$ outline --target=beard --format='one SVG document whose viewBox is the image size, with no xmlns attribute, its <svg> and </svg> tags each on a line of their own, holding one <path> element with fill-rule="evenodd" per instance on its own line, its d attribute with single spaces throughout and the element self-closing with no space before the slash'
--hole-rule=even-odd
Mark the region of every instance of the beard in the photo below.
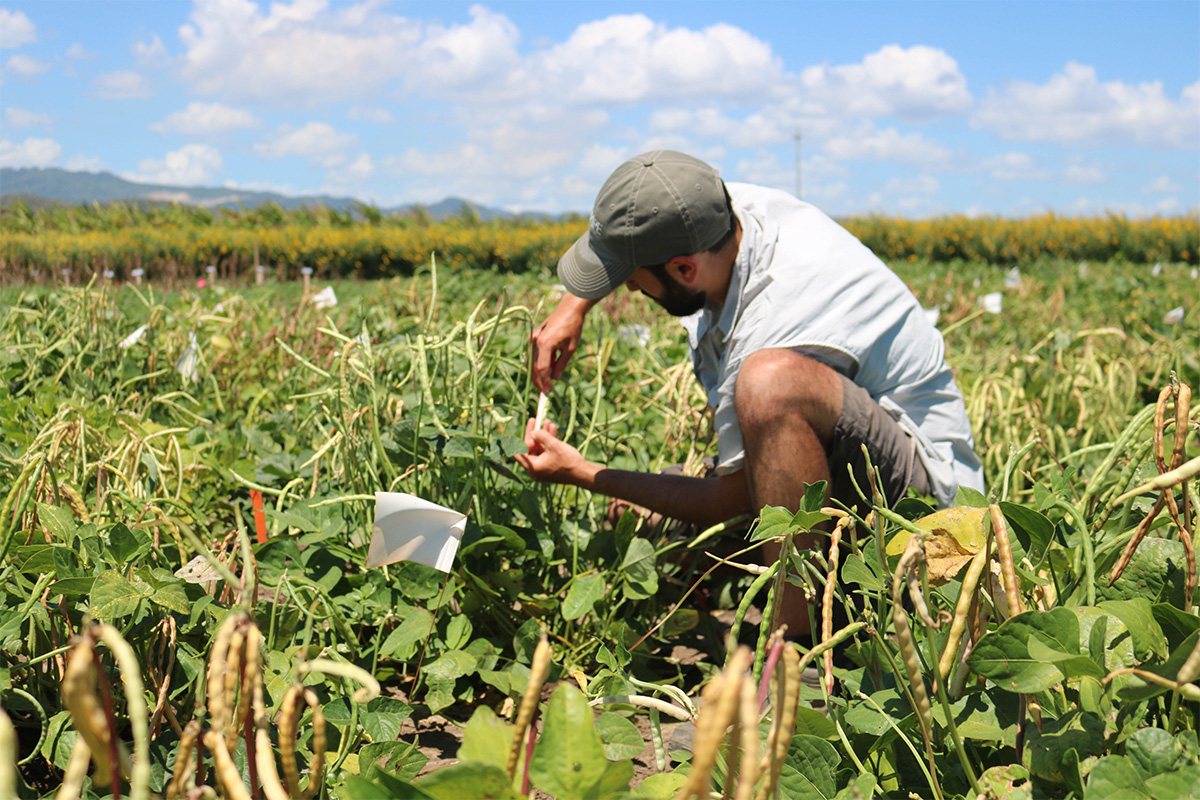
<svg viewBox="0 0 1200 800">
<path fill-rule="evenodd" d="M 690 290 L 679 284 L 672 278 L 668 278 L 663 284 L 664 293 L 662 297 L 647 296 L 661 307 L 669 314 L 675 317 L 688 317 L 703 309 L 707 302 L 707 292 L 696 290 Z"/>
</svg>

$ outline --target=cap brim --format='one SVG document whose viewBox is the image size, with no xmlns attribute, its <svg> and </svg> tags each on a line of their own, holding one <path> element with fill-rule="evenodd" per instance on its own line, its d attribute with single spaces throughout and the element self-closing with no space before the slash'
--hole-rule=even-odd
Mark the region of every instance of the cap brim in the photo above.
<svg viewBox="0 0 1200 800">
<path fill-rule="evenodd" d="M 614 291 L 628 280 L 636 270 L 623 268 L 619 265 L 602 261 L 590 245 L 588 233 L 584 233 L 559 260 L 557 271 L 560 281 L 572 295 L 585 299 L 599 299 Z"/>
</svg>

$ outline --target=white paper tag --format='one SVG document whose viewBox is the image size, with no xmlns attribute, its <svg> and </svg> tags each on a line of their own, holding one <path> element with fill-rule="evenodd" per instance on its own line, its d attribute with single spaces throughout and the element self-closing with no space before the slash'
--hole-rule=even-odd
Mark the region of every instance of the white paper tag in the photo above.
<svg viewBox="0 0 1200 800">
<path fill-rule="evenodd" d="M 403 561 L 417 562 L 445 572 L 450 572 L 465 527 L 466 515 L 406 493 L 376 492 L 375 522 L 367 556 L 367 568 Z"/>
</svg>

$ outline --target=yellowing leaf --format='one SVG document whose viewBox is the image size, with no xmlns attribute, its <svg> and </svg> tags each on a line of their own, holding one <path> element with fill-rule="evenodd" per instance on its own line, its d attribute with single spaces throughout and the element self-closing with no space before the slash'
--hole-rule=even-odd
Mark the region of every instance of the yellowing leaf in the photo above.
<svg viewBox="0 0 1200 800">
<path fill-rule="evenodd" d="M 916 521 L 915 526 L 926 533 L 925 552 L 929 581 L 935 585 L 940 585 L 950 580 L 982 549 L 987 539 L 987 508 L 963 507 L 941 510 Z M 887 553 L 894 556 L 902 553 L 912 535 L 909 531 L 901 531 L 888 542 Z"/>
</svg>

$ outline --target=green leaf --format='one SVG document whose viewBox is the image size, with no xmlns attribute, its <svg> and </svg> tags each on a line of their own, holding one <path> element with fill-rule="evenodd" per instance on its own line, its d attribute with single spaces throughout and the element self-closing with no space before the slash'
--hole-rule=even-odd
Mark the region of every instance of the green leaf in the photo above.
<svg viewBox="0 0 1200 800">
<path fill-rule="evenodd" d="M 1174 606 L 1164 603 L 1152 604 L 1152 611 L 1156 620 L 1168 641 L 1168 650 L 1174 650 L 1185 639 L 1200 628 L 1200 616 L 1182 611 Z"/>
<path fill-rule="evenodd" d="M 796 723 L 795 732 L 820 738 L 830 740 L 838 738 L 836 725 L 823 713 L 813 708 L 801 704 L 796 710 Z"/>
<path fill-rule="evenodd" d="M 429 772 L 415 783 L 418 787 L 437 800 L 460 800 L 464 798 L 474 798 L 478 800 L 522 800 L 521 795 L 514 791 L 504 770 L 493 764 L 477 762 L 461 762 Z"/>
<path fill-rule="evenodd" d="M 1048 780 L 1062 783 L 1065 779 L 1063 770 L 1071 763 L 1067 757 L 1067 752 L 1074 749 L 1076 756 L 1074 769 L 1078 770 L 1078 754 L 1087 755 L 1104 752 L 1105 722 L 1098 715 L 1071 711 L 1057 719 L 1043 719 L 1043 727 L 1030 726 L 1027 732 L 1027 745 L 1029 756 L 1030 770 L 1035 776 Z"/>
<path fill-rule="evenodd" d="M 653 546 L 647 539 L 636 537 L 631 542 L 619 570 L 625 580 L 625 594 L 632 599 L 644 599 L 652 596 L 658 591 L 658 574 L 655 561 L 655 554 Z"/>
<path fill-rule="evenodd" d="M 110 570 L 100 574 L 95 580 L 89 599 L 89 607 L 92 615 L 100 619 L 111 620 L 133 613 L 141 600 L 151 597 L 155 592 L 150 585 L 135 576 L 133 580 L 128 580 L 115 570 Z"/>
<path fill-rule="evenodd" d="M 492 764 L 501 768 L 506 766 L 508 754 L 515 728 L 501 720 L 489 707 L 481 706 L 475 710 L 463 731 L 461 744 L 456 757 L 463 761 L 472 761 Z"/>
<path fill-rule="evenodd" d="M 1068 608 L 1057 608 L 1046 612 L 1031 611 L 1020 614 L 1007 620 L 995 631 L 984 636 L 968 658 L 968 666 L 977 673 L 993 681 L 1004 690 L 1019 693 L 1035 693 L 1047 689 L 1063 680 L 1064 674 L 1052 660 L 1036 658 L 1030 654 L 1028 642 L 1033 638 L 1054 651 L 1074 655 L 1079 654 L 1079 623 L 1074 613 Z"/>
<path fill-rule="evenodd" d="M 687 780 L 687 776 L 680 771 L 666 773 L 658 773 L 647 776 L 634 790 L 634 795 L 638 797 L 645 797 L 654 800 L 670 800 L 676 796 Z"/>
<path fill-rule="evenodd" d="M 1071 680 L 1087 677 L 1103 680 L 1107 673 L 1089 656 L 1065 653 L 1052 648 L 1044 644 L 1034 636 L 1027 641 L 1028 651 L 1031 658 L 1052 663 L 1061 671 L 1066 679 Z"/>
<path fill-rule="evenodd" d="M 452 680 L 471 674 L 476 670 L 477 659 L 471 654 L 458 650 L 451 650 L 444 653 L 434 661 L 426 665 L 422 669 L 431 679 Z"/>
<path fill-rule="evenodd" d="M 1132 800 L 1156 800 L 1154 796 L 1149 794 L 1144 780 L 1126 757 L 1117 755 L 1103 757 L 1095 764 L 1089 774 L 1083 800 L 1113 800 L 1117 798 Z"/>
<path fill-rule="evenodd" d="M 396 776 L 403 780 L 414 780 L 422 768 L 429 760 L 427 756 L 419 750 L 415 742 L 383 741 L 364 745 L 357 751 L 360 772 L 369 777 L 374 776 L 377 771 Z"/>
<path fill-rule="evenodd" d="M 881 577 L 871 569 L 861 557 L 855 554 L 847 556 L 841 569 L 841 577 L 844 581 L 867 587 L 878 587 L 881 583 Z"/>
<path fill-rule="evenodd" d="M 836 749 L 826 741 L 812 736 L 798 735 L 793 738 L 779 778 L 780 793 L 791 800 L 828 800 L 837 794 L 836 772 L 841 760 Z"/>
<path fill-rule="evenodd" d="M 1168 647 L 1165 634 L 1155 618 L 1150 601 L 1143 597 L 1129 600 L 1110 600 L 1097 603 L 1100 608 L 1120 619 L 1132 636 L 1134 653 L 1140 659 L 1145 659 L 1150 655 L 1166 658 L 1168 654 Z"/>
<path fill-rule="evenodd" d="M 827 514 L 820 512 L 826 501 L 826 493 L 827 485 L 825 481 L 819 481 L 813 484 L 805 484 L 805 491 L 798 510 L 792 517 L 791 526 L 807 531 L 832 518 Z"/>
<path fill-rule="evenodd" d="M 150 570 L 139 569 L 136 574 L 152 587 L 153 593 L 150 598 L 152 602 L 169 610 L 185 615 L 190 613 L 192 604 L 187 595 L 186 583 L 166 570 L 159 568 L 154 568 Z"/>
<path fill-rule="evenodd" d="M 1010 532 L 1019 540 L 1021 545 L 1035 562 L 1054 540 L 1054 525 L 1045 515 L 1030 507 L 1007 502 L 999 502 L 999 506 L 1010 526 Z"/>
<path fill-rule="evenodd" d="M 575 578 L 562 605 L 562 615 L 564 619 L 573 620 L 580 618 L 591 611 L 595 603 L 603 598 L 605 590 L 605 581 L 602 575 L 596 573 L 592 573 Z"/>
<path fill-rule="evenodd" d="M 751 542 L 780 537 L 792 530 L 794 514 L 785 508 L 776 506 L 765 506 L 762 510 L 757 524 L 751 532 L 749 538 Z"/>
<path fill-rule="evenodd" d="M 1155 800 L 1192 800 L 1200 795 L 1200 766 L 1191 765 L 1178 770 L 1157 775 L 1146 781 L 1146 789 Z"/>
<path fill-rule="evenodd" d="M 69 510 L 38 502 L 37 507 L 38 519 L 50 534 L 54 541 L 63 544 L 70 544 L 77 529 L 78 525 L 73 515 Z"/>
<path fill-rule="evenodd" d="M 1153 727 L 1138 729 L 1126 742 L 1126 754 L 1133 766 L 1145 780 L 1162 773 L 1173 771 L 1184 756 L 1183 748 L 1179 741 L 1164 729 Z"/>
<path fill-rule="evenodd" d="M 47 735 L 41 746 L 40 753 L 44 759 L 64 771 L 70 759 L 71 753 L 79 736 L 71 722 L 71 716 L 69 711 L 61 711 L 50 718 L 47 727 Z"/>
<path fill-rule="evenodd" d="M 1166 603 L 1179 607 L 1183 605 L 1186 571 L 1186 557 L 1183 545 L 1178 541 L 1149 536 L 1141 542 L 1121 576 L 1110 588 L 1105 580 L 1097 581 L 1097 595 L 1100 599 L 1113 600 L 1144 598 L 1153 603 Z"/>
<path fill-rule="evenodd" d="M 378 697 L 371 700 L 360 713 L 359 718 L 364 730 L 373 742 L 386 742 L 396 740 L 404 722 L 412 714 L 412 708 L 406 703 L 396 698 Z"/>
<path fill-rule="evenodd" d="M 452 617 L 447 625 L 447 632 L 445 638 L 445 645 L 447 649 L 460 649 L 466 646 L 471 638 L 473 627 L 468 617 L 462 613 Z"/>
<path fill-rule="evenodd" d="M 538 788 L 561 800 L 581 800 L 592 796 L 591 792 L 603 778 L 608 766 L 602 743 L 595 729 L 592 710 L 583 696 L 574 686 L 563 682 L 553 693 L 545 713 L 543 731 L 529 767 L 530 780 Z"/>
<path fill-rule="evenodd" d="M 152 546 L 152 539 L 142 531 L 133 531 L 123 524 L 117 523 L 108 534 L 108 550 L 113 561 L 116 566 L 125 566 L 136 563 L 143 556 L 149 552 Z"/>
<path fill-rule="evenodd" d="M 380 648 L 380 656 L 406 660 L 412 658 L 416 653 L 420 644 L 424 643 L 430 634 L 432 615 L 423 608 L 411 608 L 406 613 L 407 615 L 400 625 L 389 634 Z"/>
<path fill-rule="evenodd" d="M 636 726 L 626 718 L 614 712 L 604 712 L 595 719 L 596 730 L 602 742 L 606 758 L 611 761 L 636 758 L 645 748 L 646 744 Z"/>
</svg>

